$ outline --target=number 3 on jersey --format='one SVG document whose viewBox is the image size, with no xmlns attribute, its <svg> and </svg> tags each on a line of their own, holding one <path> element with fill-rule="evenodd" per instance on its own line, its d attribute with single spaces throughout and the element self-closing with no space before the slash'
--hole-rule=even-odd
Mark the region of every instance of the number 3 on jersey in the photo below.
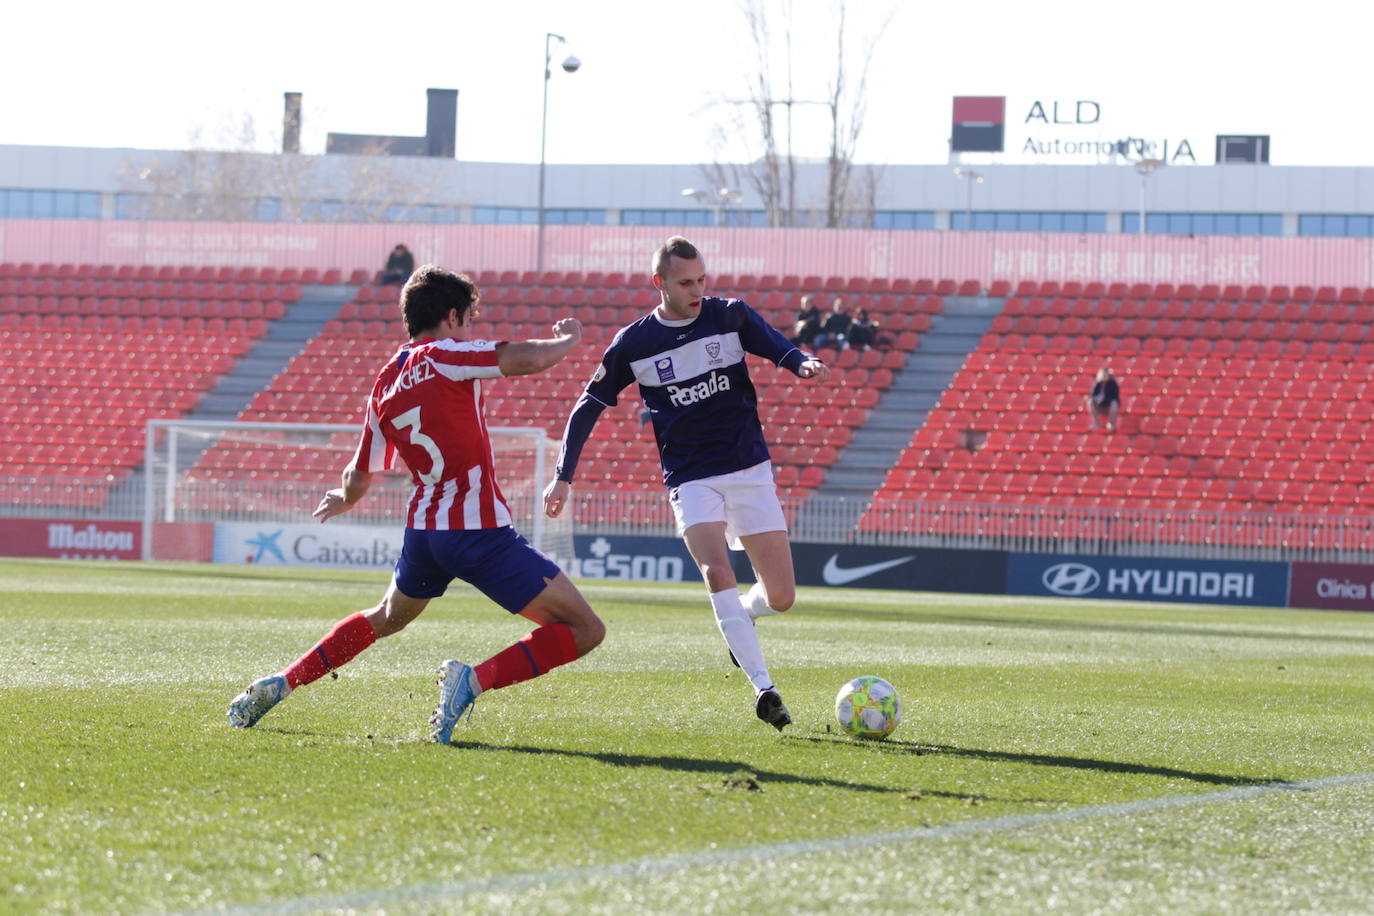
<svg viewBox="0 0 1374 916">
<path fill-rule="evenodd" d="M 435 484 L 441 479 L 444 469 L 444 460 L 435 440 L 422 432 L 420 427 L 421 421 L 420 414 L 421 408 L 417 406 L 398 415 L 391 420 L 393 426 L 399 430 L 409 430 L 409 442 L 426 450 L 431 460 L 431 469 L 426 473 L 417 474 L 423 484 Z"/>
</svg>

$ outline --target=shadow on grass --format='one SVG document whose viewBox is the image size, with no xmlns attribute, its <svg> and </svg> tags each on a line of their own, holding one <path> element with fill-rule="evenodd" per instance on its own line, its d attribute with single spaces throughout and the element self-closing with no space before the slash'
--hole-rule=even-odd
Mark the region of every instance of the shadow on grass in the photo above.
<svg viewBox="0 0 1374 916">
<path fill-rule="evenodd" d="M 1289 781 L 1281 776 L 1251 777 L 1193 771 L 1154 765 L 1068 756 L 1010 752 L 930 744 L 890 739 L 863 743 L 865 749 L 883 753 L 922 756 L 945 756 L 1095 771 L 1183 779 L 1210 785 L 1241 786 L 1280 784 Z M 788 740 L 828 745 L 854 743 L 852 739 L 840 736 L 828 737 L 791 736 Z"/>
<path fill-rule="evenodd" d="M 804 776 L 791 773 L 761 769 L 745 762 L 661 755 L 642 755 L 572 750 L 568 749 L 455 741 L 449 746 L 457 750 L 504 752 L 537 755 L 549 755 L 594 761 L 613 766 L 655 769 L 718 777 L 727 779 L 743 771 L 751 774 L 763 785 L 788 784 L 843 789 L 855 791 L 906 795 L 911 789 L 842 780 Z M 980 801 L 1001 801 L 1022 803 L 1036 799 L 1006 799 L 952 792 L 933 791 L 922 789 L 919 794 L 924 797 L 938 797 L 964 800 L 975 798 Z"/>
</svg>

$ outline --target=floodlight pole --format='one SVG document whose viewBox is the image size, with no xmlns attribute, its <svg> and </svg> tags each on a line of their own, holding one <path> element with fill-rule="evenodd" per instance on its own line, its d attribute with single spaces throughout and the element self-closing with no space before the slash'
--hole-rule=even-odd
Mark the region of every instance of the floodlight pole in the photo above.
<svg viewBox="0 0 1374 916">
<path fill-rule="evenodd" d="M 545 199 L 546 171 L 546 153 L 548 90 L 551 71 L 552 40 L 556 40 L 561 44 L 567 44 L 565 37 L 548 31 L 545 39 L 544 62 L 543 98 L 541 122 L 541 139 L 538 184 L 536 269 L 542 272 L 544 264 L 544 240 L 546 220 Z M 575 57 L 570 56 L 563 65 L 566 72 L 574 73 L 581 64 Z"/>
<path fill-rule="evenodd" d="M 1138 160 L 1135 168 L 1140 176 L 1138 227 L 1138 234 L 1143 236 L 1146 232 L 1146 200 L 1148 179 L 1155 170 L 1165 165 L 1164 160 L 1152 158 Z"/>
<path fill-rule="evenodd" d="M 975 170 L 961 167 L 955 167 L 953 175 L 966 181 L 966 231 L 972 231 L 972 211 L 973 189 L 974 184 L 984 181 L 984 176 Z"/>
</svg>

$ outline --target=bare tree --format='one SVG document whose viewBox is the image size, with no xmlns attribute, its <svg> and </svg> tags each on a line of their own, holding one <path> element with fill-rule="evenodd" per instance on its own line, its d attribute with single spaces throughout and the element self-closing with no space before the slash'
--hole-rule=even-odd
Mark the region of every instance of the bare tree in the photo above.
<svg viewBox="0 0 1374 916">
<path fill-rule="evenodd" d="M 749 182 L 763 200 L 769 225 L 781 225 L 789 214 L 784 204 L 782 170 L 783 158 L 779 155 L 773 110 L 775 95 L 773 88 L 770 56 L 771 40 L 768 20 L 763 0 L 744 0 L 741 10 L 746 22 L 758 61 L 757 69 L 750 77 L 748 101 L 748 108 L 756 120 L 762 147 L 762 155 L 755 167 L 746 174 Z M 791 150 L 785 158 L 791 165 Z"/>
<path fill-rule="evenodd" d="M 154 153 L 126 163 L 120 177 L 130 215 L 147 219 L 229 221 L 278 220 L 288 222 L 328 221 L 391 222 L 398 208 L 403 219 L 414 205 L 430 202 L 433 182 L 422 182 L 413 177 L 432 170 L 409 168 L 401 161 L 385 155 L 382 147 L 367 151 L 373 155 L 316 156 L 254 152 L 260 146 L 255 122 L 249 115 L 234 130 L 221 129 L 216 139 L 207 142 L 201 129 L 191 132 L 187 150 Z"/>
<path fill-rule="evenodd" d="M 727 100 L 728 122 L 753 140 L 761 151 L 757 159 L 744 167 L 717 162 L 703 168 L 707 177 L 719 187 L 725 184 L 747 184 L 761 197 L 770 226 L 795 225 L 799 211 L 797 196 L 797 163 L 792 144 L 793 107 L 815 105 L 826 108 L 830 125 L 824 204 L 816 208 L 827 226 L 842 226 L 857 220 L 870 222 L 878 175 L 870 170 L 862 182 L 856 181 L 854 155 L 865 117 L 868 68 L 878 44 L 893 16 L 890 11 L 875 31 L 863 41 L 858 53 L 862 62 L 856 77 L 853 71 L 849 44 L 847 0 L 834 0 L 835 71 L 824 100 L 798 99 L 792 77 L 792 21 L 789 13 L 781 40 L 787 65 L 785 92 L 777 93 L 773 74 L 774 40 L 766 0 L 741 0 L 740 11 L 749 29 L 757 66 L 748 78 L 746 98 Z M 784 122 L 779 126 L 775 113 L 777 106 L 784 106 Z M 779 150 L 779 130 L 785 134 L 785 150 Z M 746 123 L 744 113 L 753 119 Z"/>
<path fill-rule="evenodd" d="M 856 182 L 854 155 L 866 113 L 868 71 L 877 45 L 891 20 L 890 11 L 875 32 L 866 39 L 862 48 L 862 62 L 855 82 L 851 85 L 851 72 L 846 59 L 846 38 L 847 10 L 844 2 L 838 2 L 837 7 L 835 74 L 828 96 L 831 131 L 830 152 L 827 165 L 826 224 L 831 227 L 844 225 L 849 213 L 861 218 L 866 213 L 870 223 L 876 195 L 877 175 L 870 167 L 862 183 Z"/>
</svg>

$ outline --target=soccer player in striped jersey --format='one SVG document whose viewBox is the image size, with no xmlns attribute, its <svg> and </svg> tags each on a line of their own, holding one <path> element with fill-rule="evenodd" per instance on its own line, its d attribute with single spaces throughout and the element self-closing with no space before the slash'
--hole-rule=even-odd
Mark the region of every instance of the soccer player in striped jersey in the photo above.
<svg viewBox="0 0 1374 916">
<path fill-rule="evenodd" d="M 538 626 L 518 642 L 472 668 L 451 658 L 440 665 L 440 701 L 431 721 L 431 739 L 448 744 L 455 724 L 480 693 L 530 679 L 586 654 L 603 640 L 604 625 L 565 574 L 512 528 L 510 512 L 498 484 L 483 407 L 482 380 L 537 373 L 558 364 L 582 339 L 582 325 L 571 317 L 554 323 L 552 339 L 499 342 L 472 339 L 472 324 L 479 315 L 477 290 L 468 277 L 429 264 L 414 272 L 401 291 L 400 308 L 410 338 L 382 367 L 367 403 L 365 421 L 357 451 L 343 473 L 342 487 L 327 492 L 313 515 L 322 522 L 348 511 L 366 494 L 375 473 L 393 467 L 398 454 L 410 470 L 416 488 L 408 506 L 403 546 L 391 584 L 379 605 L 342 619 L 325 638 L 282 672 L 257 680 L 231 702 L 228 715 L 233 726 L 250 727 L 290 692 L 347 663 L 377 639 L 399 632 L 456 578 L 466 580 L 504 608 L 532 620 Z"/>
<path fill-rule="evenodd" d="M 617 333 L 568 420 L 555 477 L 544 492 L 545 513 L 557 517 L 566 505 L 581 450 L 602 410 L 616 404 L 619 392 L 635 381 L 649 413 L 677 526 L 706 583 L 716 620 L 734 661 L 748 677 L 754 690 L 757 717 L 781 730 L 792 721 L 764 661 L 754 624 L 756 618 L 788 610 L 795 600 L 795 577 L 785 519 L 777 494 L 745 354 L 757 354 L 804 380 L 826 379 L 829 368 L 798 348 L 741 300 L 705 296 L 705 264 L 698 250 L 686 238 L 672 237 L 654 253 L 653 282 L 662 297 L 658 307 Z M 729 558 L 730 547 L 745 549 L 758 581 L 744 594 L 739 592 Z"/>
</svg>

